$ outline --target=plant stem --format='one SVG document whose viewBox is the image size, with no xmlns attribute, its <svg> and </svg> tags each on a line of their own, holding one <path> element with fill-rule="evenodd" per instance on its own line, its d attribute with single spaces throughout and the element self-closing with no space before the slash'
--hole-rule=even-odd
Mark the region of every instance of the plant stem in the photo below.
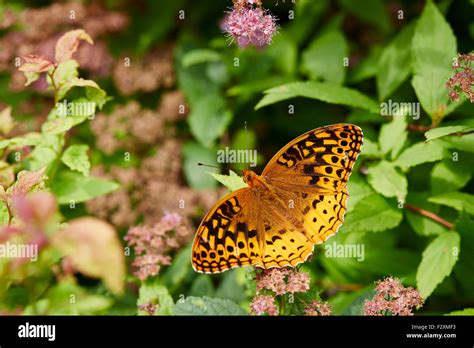
<svg viewBox="0 0 474 348">
<path fill-rule="evenodd" d="M 58 92 L 59 90 L 54 79 L 54 75 L 56 71 L 57 67 L 58 66 L 55 66 L 50 74 L 49 72 L 48 75 L 50 77 L 51 81 L 51 86 L 53 89 L 55 104 L 57 104 L 59 100 L 58 96 Z"/>
<path fill-rule="evenodd" d="M 285 315 L 285 296 L 283 295 L 281 295 L 279 299 L 280 308 L 280 312 L 279 315 Z"/>
<path fill-rule="evenodd" d="M 436 222 L 449 229 L 449 230 L 453 229 L 454 225 L 451 223 L 445 220 L 439 216 L 434 213 L 412 205 L 413 204 L 406 203 L 405 206 L 408 209 L 412 211 L 428 218 Z"/>
<path fill-rule="evenodd" d="M 427 126 L 416 124 L 409 124 L 408 127 L 408 129 L 412 131 L 425 133 L 426 132 L 433 128 L 433 126 Z"/>
</svg>

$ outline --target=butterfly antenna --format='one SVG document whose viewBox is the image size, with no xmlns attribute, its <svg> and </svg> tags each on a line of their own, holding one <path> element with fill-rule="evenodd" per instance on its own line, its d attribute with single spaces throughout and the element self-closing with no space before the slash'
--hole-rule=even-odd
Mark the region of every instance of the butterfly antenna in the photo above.
<svg viewBox="0 0 474 348">
<path fill-rule="evenodd" d="M 208 167 L 218 169 L 222 169 L 221 167 L 212 165 L 206 164 L 199 162 L 198 161 L 197 165 L 200 166 Z M 243 171 L 235 169 L 235 171 L 241 174 L 242 176 L 243 172 Z"/>
<path fill-rule="evenodd" d="M 212 165 L 206 164 L 199 162 L 196 164 L 199 166 L 203 166 L 212 168 L 221 169 L 221 167 Z"/>
<path fill-rule="evenodd" d="M 249 146 L 248 143 L 248 136 L 247 121 L 244 122 L 245 134 L 246 150 L 246 151 L 250 152 Z M 247 169 L 249 169 L 249 163 L 246 163 Z"/>
</svg>

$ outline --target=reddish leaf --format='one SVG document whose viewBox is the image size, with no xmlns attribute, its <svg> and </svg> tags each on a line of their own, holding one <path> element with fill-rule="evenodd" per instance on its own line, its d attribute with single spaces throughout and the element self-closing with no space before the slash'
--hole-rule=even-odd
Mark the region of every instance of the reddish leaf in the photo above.
<svg viewBox="0 0 474 348">
<path fill-rule="evenodd" d="M 24 72 L 28 72 L 39 73 L 46 72 L 53 67 L 54 67 L 54 63 L 46 58 L 42 56 L 38 55 L 29 55 L 27 56 L 22 56 L 25 62 L 19 69 L 20 71 Z"/>
<path fill-rule="evenodd" d="M 73 268 L 87 276 L 92 277 L 101 278 L 110 291 L 118 295 L 123 292 L 125 276 L 125 260 L 123 248 L 115 230 L 111 225 L 96 218 L 90 217 L 83 217 L 71 221 L 66 228 L 56 233 L 52 239 L 52 244 L 66 256 L 71 263 Z"/>
<path fill-rule="evenodd" d="M 73 54 L 77 51 L 79 44 L 81 40 L 87 41 L 88 43 L 93 44 L 92 38 L 82 29 L 78 29 L 66 33 L 57 41 L 55 49 L 55 58 L 58 63 L 71 59 Z"/>
<path fill-rule="evenodd" d="M 25 194 L 31 191 L 42 183 L 45 178 L 44 175 L 46 168 L 45 167 L 35 171 L 22 171 L 18 173 L 16 183 L 11 186 L 7 191 L 8 194 L 12 196 L 18 194 Z"/>
</svg>

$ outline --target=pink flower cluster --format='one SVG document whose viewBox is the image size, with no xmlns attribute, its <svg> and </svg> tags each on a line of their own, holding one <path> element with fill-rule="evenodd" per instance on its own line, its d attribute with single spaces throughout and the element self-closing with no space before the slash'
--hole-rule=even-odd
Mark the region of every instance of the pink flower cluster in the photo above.
<svg viewBox="0 0 474 348">
<path fill-rule="evenodd" d="M 233 10 L 226 15 L 221 25 L 221 29 L 228 34 L 231 39 L 236 41 L 239 47 L 243 48 L 252 45 L 259 48 L 269 45 L 272 41 L 273 36 L 277 30 L 276 18 L 260 7 L 260 2 L 252 0 L 235 1 Z"/>
<path fill-rule="evenodd" d="M 256 276 L 256 284 L 257 292 L 264 289 L 271 290 L 277 295 L 281 295 L 288 293 L 305 292 L 309 290 L 310 277 L 308 273 L 302 272 L 297 272 L 296 270 L 287 268 L 270 268 L 272 269 L 265 270 Z"/>
<path fill-rule="evenodd" d="M 331 315 L 332 311 L 331 307 L 328 303 L 315 300 L 305 306 L 305 315 L 310 316 L 327 316 Z"/>
<path fill-rule="evenodd" d="M 171 264 L 171 258 L 167 253 L 171 250 L 179 248 L 181 244 L 180 242 L 183 237 L 187 237 L 188 233 L 187 226 L 183 225 L 184 220 L 178 213 L 166 213 L 159 222 L 153 225 L 141 225 L 130 228 L 127 234 L 124 238 L 134 249 L 136 255 L 132 265 L 137 269 L 134 274 L 140 279 L 144 280 L 159 273 L 161 266 Z"/>
<path fill-rule="evenodd" d="M 266 313 L 269 315 L 274 316 L 278 315 L 278 310 L 274 300 L 274 297 L 270 295 L 258 295 L 253 298 L 253 299 L 250 305 L 251 311 L 253 314 L 257 315 L 261 315 Z"/>
<path fill-rule="evenodd" d="M 389 277 L 376 283 L 376 294 L 372 300 L 364 302 L 364 315 L 371 316 L 396 315 L 401 316 L 409 316 L 414 314 L 412 312 L 415 307 L 417 309 L 423 305 L 424 301 L 418 291 L 411 287 L 404 287 L 400 280 L 396 278 Z"/>
<path fill-rule="evenodd" d="M 250 306 L 252 313 L 258 315 L 266 313 L 269 315 L 278 315 L 278 310 L 274 297 L 286 294 L 291 294 L 308 291 L 310 288 L 309 284 L 310 280 L 309 274 L 304 272 L 299 272 L 293 269 L 287 268 L 272 268 L 270 269 L 264 270 L 256 276 L 256 286 L 257 294 L 253 299 Z M 271 291 L 271 294 L 265 294 L 265 291 Z"/>
<path fill-rule="evenodd" d="M 464 93 L 470 100 L 470 102 L 474 102 L 474 93 L 472 89 L 474 82 L 474 70 L 471 66 L 471 64 L 474 60 L 474 53 L 469 53 L 471 54 L 459 55 L 454 65 L 453 63 L 453 68 L 455 71 L 454 75 L 446 82 L 446 86 L 449 91 L 448 95 L 452 101 L 458 101 L 460 93 Z"/>
</svg>

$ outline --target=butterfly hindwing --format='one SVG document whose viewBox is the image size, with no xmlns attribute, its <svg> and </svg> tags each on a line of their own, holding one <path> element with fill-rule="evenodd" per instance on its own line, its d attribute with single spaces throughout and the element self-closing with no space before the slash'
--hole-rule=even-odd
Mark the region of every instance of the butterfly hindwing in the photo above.
<svg viewBox="0 0 474 348">
<path fill-rule="evenodd" d="M 262 225 L 265 240 L 262 263 L 256 266 L 264 268 L 294 266 L 305 261 L 312 253 L 314 243 L 301 222 L 294 219 L 288 211 L 284 211 L 281 206 L 273 206 L 266 204 L 267 208 L 262 213 Z"/>
<path fill-rule="evenodd" d="M 258 234 L 258 217 L 254 215 L 259 211 L 258 204 L 249 188 L 242 188 L 227 195 L 217 203 L 213 209 L 205 216 L 199 227 L 194 240 L 192 256 L 192 263 L 195 270 L 199 272 L 210 273 L 221 272 L 236 267 L 258 263 L 261 259 L 261 239 Z"/>
</svg>

